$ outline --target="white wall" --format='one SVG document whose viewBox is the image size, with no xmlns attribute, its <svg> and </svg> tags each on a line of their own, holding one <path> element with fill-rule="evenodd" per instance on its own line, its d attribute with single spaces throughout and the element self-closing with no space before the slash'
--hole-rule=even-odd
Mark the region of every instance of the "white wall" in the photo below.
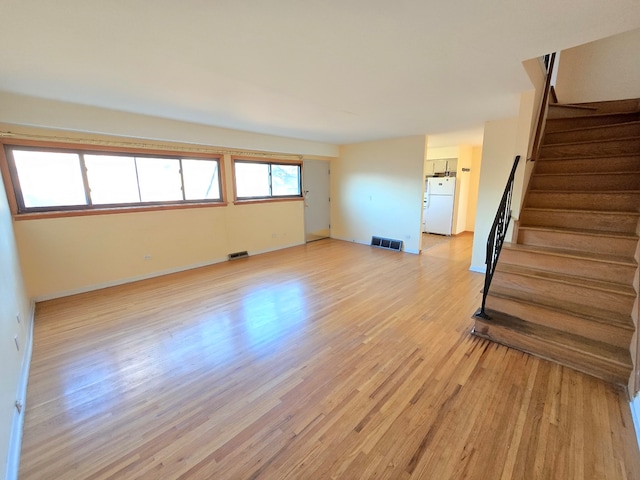
<svg viewBox="0 0 640 480">
<path fill-rule="evenodd" d="M 473 271 L 484 272 L 486 268 L 485 262 L 486 258 L 486 241 L 505 187 L 513 162 L 518 129 L 518 117 L 485 122 L 482 156 L 482 167 L 480 173 L 479 189 L 471 265 L 470 269 Z"/>
<path fill-rule="evenodd" d="M 421 222 L 424 188 L 425 136 L 410 137 L 341 146 L 338 159 L 332 162 L 331 178 L 332 202 L 331 216 L 332 220 L 331 233 L 333 238 L 369 244 L 373 235 L 403 240 L 405 252 L 419 253 L 421 240 Z"/>
<path fill-rule="evenodd" d="M 556 92 L 561 103 L 575 103 L 636 98 L 640 97 L 640 64 L 638 60 L 640 49 L 640 29 L 630 31 L 562 51 L 556 86 Z"/>
<path fill-rule="evenodd" d="M 24 404 L 24 391 L 26 376 L 26 367 L 28 360 L 27 349 L 31 327 L 31 312 L 24 286 L 13 230 L 12 220 L 2 182 L 0 182 L 0 475 L 6 471 L 10 460 L 14 462 L 16 457 L 22 418 L 18 416 L 13 404 L 18 399 Z M 14 341 L 16 335 L 21 351 L 16 350 Z M 21 316 L 21 323 L 17 323 L 16 314 Z M 18 465 L 12 464 L 8 466 L 15 469 Z M 15 449 L 10 452 L 10 445 Z"/>
</svg>

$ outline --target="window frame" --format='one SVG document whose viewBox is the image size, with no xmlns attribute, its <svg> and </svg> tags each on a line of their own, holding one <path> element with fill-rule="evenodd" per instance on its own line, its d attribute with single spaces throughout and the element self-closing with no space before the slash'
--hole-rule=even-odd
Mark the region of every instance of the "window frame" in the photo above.
<svg viewBox="0 0 640 480">
<path fill-rule="evenodd" d="M 260 203 L 271 202 L 294 201 L 304 201 L 303 190 L 303 162 L 300 160 L 286 160 L 274 158 L 266 158 L 242 156 L 231 156 L 231 165 L 233 185 L 234 204 Z M 237 192 L 236 163 L 265 164 L 269 165 L 269 187 L 270 195 L 264 196 L 238 197 Z M 272 165 L 293 166 L 299 167 L 299 194 L 295 195 L 272 195 L 273 187 L 271 169 Z"/>
<path fill-rule="evenodd" d="M 224 159 L 223 154 L 215 154 L 185 151 L 118 147 L 110 146 L 28 141 L 30 140 L 10 140 L 0 141 L 0 167 L 11 211 L 15 219 L 46 218 L 148 211 L 159 210 L 226 206 Z M 171 159 L 180 161 L 180 179 L 182 186 L 183 200 L 138 202 L 130 203 L 93 204 L 90 201 L 89 186 L 87 182 L 87 173 L 82 160 L 82 154 L 93 155 L 105 155 Z M 88 204 L 84 205 L 38 207 L 25 207 L 17 170 L 12 153 L 13 149 L 20 150 L 46 151 L 78 154 L 81 158 L 80 168 Z M 184 200 L 185 194 L 181 160 L 185 159 L 216 161 L 218 166 L 218 179 L 220 199 L 210 200 L 203 199 L 193 200 Z"/>
</svg>

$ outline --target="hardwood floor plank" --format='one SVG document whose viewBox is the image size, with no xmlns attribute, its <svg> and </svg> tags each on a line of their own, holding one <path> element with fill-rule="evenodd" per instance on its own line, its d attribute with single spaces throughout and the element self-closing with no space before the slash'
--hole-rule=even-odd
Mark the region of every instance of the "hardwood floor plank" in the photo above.
<svg viewBox="0 0 640 480">
<path fill-rule="evenodd" d="M 640 459 L 625 393 L 599 380 L 470 335 L 471 316 L 480 303 L 483 276 L 469 271 L 472 236 L 436 237 L 421 256 L 399 253 L 328 239 L 285 250 L 37 304 L 33 356 L 28 386 L 20 479 L 180 478 L 185 479 L 285 479 L 364 478 L 415 479 L 640 478 Z"/>
</svg>

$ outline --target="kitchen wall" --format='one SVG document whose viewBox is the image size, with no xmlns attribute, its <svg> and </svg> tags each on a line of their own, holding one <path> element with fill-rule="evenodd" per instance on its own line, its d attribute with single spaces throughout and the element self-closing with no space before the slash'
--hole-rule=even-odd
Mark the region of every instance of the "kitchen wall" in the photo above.
<svg viewBox="0 0 640 480">
<path fill-rule="evenodd" d="M 561 103 L 584 102 L 638 98 L 640 94 L 640 63 L 637 56 L 640 51 L 640 29 L 630 31 L 561 51 L 557 81 L 555 88 Z"/>
<path fill-rule="evenodd" d="M 468 212 L 469 208 L 470 172 L 463 172 L 463 168 L 467 169 L 471 169 L 472 151 L 472 146 L 460 146 L 458 149 L 457 161 L 456 184 L 456 191 L 454 209 L 453 225 L 452 228 L 453 234 L 458 234 L 466 230 Z"/>
<path fill-rule="evenodd" d="M 413 136 L 409 137 L 341 146 L 338 159 L 332 162 L 331 176 L 332 180 L 331 225 L 332 237 L 364 244 L 369 244 L 373 235 L 403 240 L 405 252 L 419 253 L 421 241 L 421 222 L 424 188 L 425 136 Z"/>
<path fill-rule="evenodd" d="M 459 153 L 459 148 L 457 145 L 444 147 L 429 147 L 427 144 L 427 151 L 425 161 L 430 160 L 435 160 L 445 158 L 457 158 Z"/>
<path fill-rule="evenodd" d="M 32 314 L 28 298 L 24 286 L 13 229 L 12 220 L 3 185 L 0 181 L 0 475 L 4 475 L 8 465 L 14 472 L 17 467 L 16 463 L 18 442 L 22 419 L 18 415 L 14 405 L 17 398 L 24 404 L 28 356 L 27 352 L 30 341 Z M 17 349 L 13 338 L 17 338 L 20 350 Z M 20 315 L 21 323 L 17 321 L 16 315 Z"/>
<path fill-rule="evenodd" d="M 474 231 L 480 167 L 481 163 L 481 147 L 475 147 L 468 145 L 458 145 L 460 146 L 438 147 L 427 147 L 427 160 L 447 158 L 458 158 L 456 173 L 456 189 L 454 205 L 452 232 L 454 235 L 467 231 Z M 465 173 L 462 168 L 471 169 Z M 475 162 L 474 159 L 474 148 L 476 152 Z"/>
</svg>

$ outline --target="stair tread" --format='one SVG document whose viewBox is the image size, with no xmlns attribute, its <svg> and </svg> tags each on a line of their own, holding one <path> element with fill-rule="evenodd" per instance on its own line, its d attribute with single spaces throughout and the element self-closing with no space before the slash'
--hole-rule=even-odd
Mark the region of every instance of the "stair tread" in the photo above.
<svg viewBox="0 0 640 480">
<path fill-rule="evenodd" d="M 633 98 L 613 100 L 590 101 L 588 102 L 572 102 L 560 105 L 582 106 L 580 107 L 594 108 L 598 109 L 604 107 L 608 105 L 632 105 L 634 110 L 621 110 L 624 112 L 636 112 L 640 111 L 640 97 L 633 97 Z"/>
<path fill-rule="evenodd" d="M 504 243 L 502 248 L 525 251 L 561 257 L 565 257 L 576 258 L 590 261 L 606 263 L 614 263 L 616 264 L 637 267 L 637 263 L 634 258 L 615 255 L 573 250 L 551 247 L 545 247 L 514 243 Z"/>
<path fill-rule="evenodd" d="M 585 306 L 581 304 L 565 301 L 563 304 L 564 308 L 542 301 L 532 301 L 526 300 L 514 295 L 510 295 L 501 290 L 497 292 L 490 290 L 489 295 L 544 309 L 547 310 L 585 319 L 594 322 L 607 325 L 613 325 L 619 328 L 625 329 L 631 332 L 636 331 L 631 316 L 599 308 Z"/>
<path fill-rule="evenodd" d="M 502 327 L 516 331 L 520 334 L 538 338 L 544 342 L 553 344 L 575 352 L 579 352 L 607 363 L 620 366 L 631 369 L 632 367 L 631 357 L 628 349 L 626 349 L 576 335 L 567 333 L 556 329 L 531 323 L 504 313 L 488 310 L 487 312 L 491 319 L 486 323 L 494 323 Z"/>
<path fill-rule="evenodd" d="M 596 280 L 584 277 L 554 272 L 511 264 L 500 262 L 497 267 L 496 271 L 528 277 L 541 279 L 559 283 L 577 286 L 594 290 L 604 291 L 636 298 L 636 292 L 634 288 L 630 285 L 623 284 L 600 280 Z"/>
<path fill-rule="evenodd" d="M 596 113 L 588 116 L 587 118 L 602 118 L 612 116 L 621 116 L 619 115 L 636 116 L 640 112 L 636 111 L 621 111 L 617 112 L 610 112 Z M 548 122 L 553 122 L 558 120 L 563 121 L 574 119 L 582 119 L 586 117 L 583 115 L 574 115 L 576 116 L 553 117 L 546 120 Z M 554 106 L 560 106 L 559 104 Z M 625 121 L 620 123 L 626 123 Z"/>
<path fill-rule="evenodd" d="M 634 240 L 638 240 L 638 235 L 634 233 L 614 232 L 609 232 L 596 230 L 553 227 L 549 227 L 534 225 L 527 225 L 521 223 L 518 229 L 523 229 L 543 231 L 552 231 L 562 233 L 567 233 L 578 234 L 616 238 L 625 238 Z"/>
<path fill-rule="evenodd" d="M 630 170 L 626 171 L 600 172 L 575 172 L 545 173 L 534 173 L 535 176 L 546 177 L 569 176 L 573 177 L 578 176 L 592 176 L 615 175 L 621 175 L 640 174 L 640 171 L 636 170 Z"/>
<path fill-rule="evenodd" d="M 614 138 L 600 139 L 577 141 L 568 142 L 549 144 L 542 144 L 540 148 L 551 148 L 563 146 L 576 145 L 581 145 L 586 144 L 597 143 L 616 142 L 630 140 L 636 140 L 640 141 L 640 136 L 635 135 L 633 136 Z"/>
<path fill-rule="evenodd" d="M 543 212 L 556 213 L 588 214 L 598 214 L 626 216 L 629 215 L 640 216 L 640 212 L 634 211 L 618 211 L 583 209 L 578 208 L 576 209 L 559 208 L 545 207 L 531 207 L 525 206 L 522 210 Z"/>
<path fill-rule="evenodd" d="M 640 194 L 640 190 L 635 189 L 631 190 L 596 190 L 598 191 L 590 190 L 566 190 L 556 189 L 552 190 L 542 189 L 536 189 L 532 188 L 528 191 L 536 193 L 556 193 L 587 194 L 615 194 L 626 195 L 631 193 L 634 194 Z"/>
<path fill-rule="evenodd" d="M 589 110 L 594 111 L 598 109 L 597 107 L 589 106 L 584 106 L 576 104 L 566 104 L 554 103 L 550 103 L 549 105 L 550 107 L 571 108 L 578 110 Z"/>
<path fill-rule="evenodd" d="M 633 124 L 640 125 L 640 121 L 636 120 L 632 120 L 630 121 L 620 122 L 616 123 L 600 125 L 596 125 L 581 127 L 577 127 L 549 132 L 549 134 L 557 134 L 570 133 L 588 130 L 595 130 L 609 128 L 616 128 L 614 127 L 633 125 Z M 595 114 L 588 117 L 590 118 L 597 118 L 600 114 Z M 637 115 L 637 112 L 633 112 L 628 115 Z M 584 118 L 582 117 L 576 117 L 579 118 Z"/>
<path fill-rule="evenodd" d="M 561 158 L 540 158 L 535 161 L 542 162 L 556 162 L 560 161 L 583 160 L 597 160 L 607 158 L 633 157 L 640 157 L 640 152 L 638 153 L 629 153 L 611 154 L 607 154 L 587 156 L 564 156 Z"/>
</svg>

